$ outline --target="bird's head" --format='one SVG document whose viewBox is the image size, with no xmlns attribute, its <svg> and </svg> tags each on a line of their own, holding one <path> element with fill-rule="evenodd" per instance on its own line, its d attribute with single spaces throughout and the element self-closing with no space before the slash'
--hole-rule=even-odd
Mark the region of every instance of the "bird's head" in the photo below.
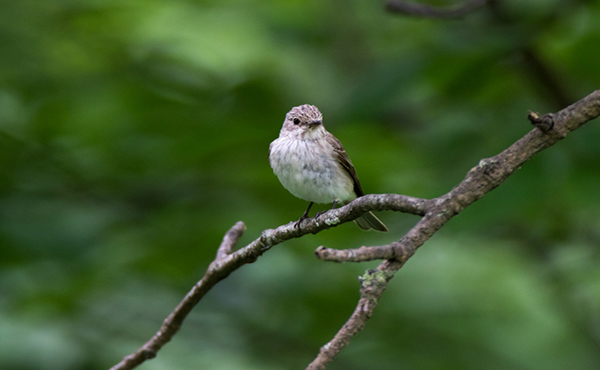
<svg viewBox="0 0 600 370">
<path fill-rule="evenodd" d="M 323 136 L 326 132 L 323 126 L 322 115 L 316 106 L 306 104 L 292 108 L 287 114 L 281 131 L 281 135 L 291 136 L 298 139 L 308 140 L 317 139 Z"/>
</svg>

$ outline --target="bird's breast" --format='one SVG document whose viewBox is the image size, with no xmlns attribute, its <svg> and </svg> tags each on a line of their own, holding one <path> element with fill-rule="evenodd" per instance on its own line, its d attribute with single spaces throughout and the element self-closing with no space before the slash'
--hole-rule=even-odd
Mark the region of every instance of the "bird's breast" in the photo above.
<svg viewBox="0 0 600 370">
<path fill-rule="evenodd" d="M 301 140 L 285 138 L 279 138 L 272 143 L 270 149 L 270 164 L 283 186 L 295 196 L 308 201 L 319 203 L 330 203 L 337 199 L 341 201 L 349 201 L 355 199 L 353 182 L 350 176 L 341 166 L 333 154 L 333 148 L 324 140 Z"/>
</svg>

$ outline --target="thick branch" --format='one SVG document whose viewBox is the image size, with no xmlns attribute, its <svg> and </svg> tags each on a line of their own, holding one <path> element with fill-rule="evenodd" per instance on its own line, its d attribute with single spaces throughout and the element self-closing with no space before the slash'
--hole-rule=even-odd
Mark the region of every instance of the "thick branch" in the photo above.
<svg viewBox="0 0 600 370">
<path fill-rule="evenodd" d="M 398 242 L 382 247 L 362 247 L 353 251 L 347 250 L 339 251 L 318 249 L 316 254 L 323 253 L 327 260 L 344 261 L 345 256 L 350 261 L 364 261 L 384 250 L 400 248 L 395 257 L 384 261 L 377 267 L 381 278 L 372 280 L 374 286 L 369 295 L 363 292 L 364 287 L 361 287 L 361 297 L 353 314 L 331 341 L 322 347 L 317 357 L 307 368 L 311 370 L 322 369 L 349 343 L 350 338 L 363 329 L 366 322 L 376 306 L 379 298 L 395 274 L 416 251 L 423 244 L 438 230 L 453 217 L 502 183 L 535 154 L 559 141 L 572 131 L 580 127 L 590 120 L 600 116 L 600 89 L 555 114 L 542 117 L 530 114 L 530 120 L 542 121 L 551 119 L 554 123 L 553 128 L 545 132 L 538 128 L 534 129 L 501 153 L 491 158 L 483 159 L 469 171 L 463 181 L 445 195 L 427 202 L 427 211 L 424 217 L 403 237 Z"/>
</svg>

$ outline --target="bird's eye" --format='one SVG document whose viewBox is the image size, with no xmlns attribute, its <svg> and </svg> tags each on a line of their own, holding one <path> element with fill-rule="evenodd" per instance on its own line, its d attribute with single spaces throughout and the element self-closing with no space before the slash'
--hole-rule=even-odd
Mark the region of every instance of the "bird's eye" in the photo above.
<svg viewBox="0 0 600 370">
<path fill-rule="evenodd" d="M 294 118 L 293 122 L 294 122 L 295 125 L 298 125 L 300 123 L 300 119 L 298 118 Z"/>
</svg>

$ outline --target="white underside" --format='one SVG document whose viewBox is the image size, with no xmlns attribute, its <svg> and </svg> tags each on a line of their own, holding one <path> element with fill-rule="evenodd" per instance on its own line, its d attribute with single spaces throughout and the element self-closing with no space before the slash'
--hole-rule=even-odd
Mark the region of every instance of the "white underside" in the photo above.
<svg viewBox="0 0 600 370">
<path fill-rule="evenodd" d="M 304 200 L 317 203 L 330 203 L 337 200 L 343 203 L 356 199 L 352 178 L 333 156 L 333 149 L 317 144 L 324 141 L 285 139 L 279 138 L 271 143 L 269 159 L 271 166 L 283 186 L 295 196 Z M 317 152 L 327 154 L 317 155 Z"/>
</svg>

